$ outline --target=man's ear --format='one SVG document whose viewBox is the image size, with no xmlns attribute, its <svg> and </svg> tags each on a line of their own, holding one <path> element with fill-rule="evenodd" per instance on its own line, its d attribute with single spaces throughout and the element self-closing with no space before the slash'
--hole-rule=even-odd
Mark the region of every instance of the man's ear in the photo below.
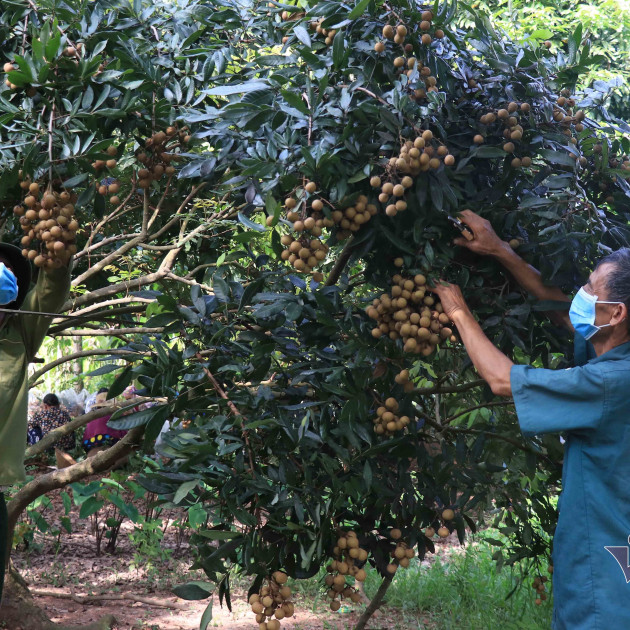
<svg viewBox="0 0 630 630">
<path fill-rule="evenodd" d="M 620 303 L 615 306 L 612 316 L 611 321 L 611 325 L 615 325 L 620 323 L 628 319 L 628 308 L 625 303 Z"/>
</svg>

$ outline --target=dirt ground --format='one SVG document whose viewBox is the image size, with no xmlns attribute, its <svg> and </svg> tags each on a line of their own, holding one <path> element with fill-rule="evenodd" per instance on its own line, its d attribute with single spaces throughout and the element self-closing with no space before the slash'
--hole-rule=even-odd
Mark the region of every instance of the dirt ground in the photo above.
<svg viewBox="0 0 630 630">
<path fill-rule="evenodd" d="M 122 523 L 115 554 L 96 553 L 96 544 L 89 520 L 79 520 L 74 507 L 71 514 L 72 534 L 63 531 L 59 539 L 38 533 L 28 549 L 18 548 L 13 555 L 14 563 L 33 591 L 47 591 L 48 595 L 37 595 L 36 601 L 55 622 L 71 625 L 88 624 L 110 613 L 117 619 L 119 630 L 196 630 L 209 600 L 190 602 L 176 598 L 171 590 L 173 586 L 195 579 L 204 580 L 202 572 L 192 575 L 188 572 L 192 557 L 187 542 L 177 535 L 177 527 L 166 527 L 162 548 L 173 550 L 169 562 L 133 567 L 134 549 L 128 538 L 134 527 L 128 520 Z M 295 598 L 295 616 L 282 622 L 282 630 L 351 630 L 366 606 L 343 607 L 336 613 L 331 612 L 323 599 L 324 591 L 319 596 L 297 594 Z M 213 603 L 213 617 L 208 627 L 229 630 L 256 630 L 257 625 L 246 601 L 246 590 L 244 585 L 232 588 L 232 613 L 225 606 L 221 607 L 216 596 Z M 430 620 L 385 606 L 369 623 L 368 630 L 415 630 L 436 628 Z M 59 492 L 50 495 L 53 503 L 45 515 L 52 526 L 64 512 Z M 58 595 L 83 596 L 126 596 L 132 598 L 118 601 L 106 600 L 89 603 L 81 603 Z M 437 556 L 459 546 L 456 540 L 437 541 Z M 148 598 L 154 602 L 179 606 L 171 609 L 132 599 L 137 597 Z M 164 518 L 177 519 L 177 514 L 169 513 Z"/>
</svg>

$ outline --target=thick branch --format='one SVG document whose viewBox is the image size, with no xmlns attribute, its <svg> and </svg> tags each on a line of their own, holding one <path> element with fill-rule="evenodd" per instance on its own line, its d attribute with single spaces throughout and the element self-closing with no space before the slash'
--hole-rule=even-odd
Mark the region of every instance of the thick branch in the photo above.
<svg viewBox="0 0 630 630">
<path fill-rule="evenodd" d="M 325 286 L 330 286 L 335 285 L 339 278 L 350 258 L 352 253 L 354 238 L 355 237 L 351 236 L 338 258 L 325 283 Z"/>
<path fill-rule="evenodd" d="M 95 349 L 76 352 L 62 357 L 47 364 L 43 367 L 32 374 L 29 380 L 31 384 L 35 382 L 48 371 L 58 366 L 76 359 L 92 356 L 97 356 L 102 355 L 107 356 L 111 355 L 114 356 L 118 355 L 119 356 L 141 354 L 145 354 L 137 351 L 118 349 Z"/>
<path fill-rule="evenodd" d="M 119 460 L 130 453 L 138 444 L 144 432 L 144 427 L 136 427 L 130 431 L 115 445 L 98 453 L 94 457 L 88 458 L 81 462 L 70 466 L 38 477 L 21 488 L 8 504 L 8 522 L 9 534 L 8 539 L 12 541 L 12 532 L 21 514 L 31 502 L 50 491 L 64 487 L 71 483 L 77 482 L 86 477 L 109 470 Z"/>
<path fill-rule="evenodd" d="M 393 576 L 386 576 L 380 586 L 374 597 L 359 619 L 354 629 L 355 630 L 364 630 L 367 623 L 374 613 L 378 610 L 387 591 L 392 582 Z"/>
<path fill-rule="evenodd" d="M 157 599 L 131 594 L 119 594 L 115 595 L 111 594 L 93 595 L 77 595 L 73 592 L 69 593 L 62 591 L 50 589 L 36 589 L 30 588 L 29 591 L 32 595 L 40 597 L 54 597 L 64 599 L 68 599 L 80 604 L 88 604 L 105 601 L 129 601 L 142 603 L 152 607 L 157 607 L 182 610 L 188 610 L 190 606 L 177 602 L 171 602 L 165 599 Z"/>
<path fill-rule="evenodd" d="M 25 454 L 26 459 L 34 457 L 44 452 L 62 438 L 77 429 L 88 424 L 91 421 L 104 416 L 113 414 L 121 408 L 131 405 L 138 405 L 155 400 L 151 398 L 139 397 L 124 402 L 124 404 L 117 404 L 93 410 L 86 414 L 77 417 L 73 419 L 68 423 L 49 432 L 37 443 L 27 448 Z"/>
<path fill-rule="evenodd" d="M 483 379 L 478 379 L 464 384 L 449 386 L 432 387 L 416 388 L 411 391 L 412 394 L 422 395 L 427 394 L 434 394 L 457 393 L 465 391 L 485 385 L 486 381 Z"/>
<path fill-rule="evenodd" d="M 164 332 L 164 327 L 151 328 L 147 327 L 139 327 L 135 328 L 119 328 L 97 329 L 82 329 L 66 331 L 62 331 L 49 335 L 54 337 L 63 336 L 115 336 L 133 334 L 154 334 Z"/>
</svg>

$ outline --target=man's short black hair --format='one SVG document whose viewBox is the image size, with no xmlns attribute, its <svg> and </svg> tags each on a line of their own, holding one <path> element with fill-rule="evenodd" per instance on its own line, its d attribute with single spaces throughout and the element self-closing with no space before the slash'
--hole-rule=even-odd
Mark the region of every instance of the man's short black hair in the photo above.
<svg viewBox="0 0 630 630">
<path fill-rule="evenodd" d="M 58 398 L 55 394 L 51 393 L 48 394 L 43 397 L 43 403 L 49 406 L 56 407 L 60 405 L 60 402 Z"/>
<path fill-rule="evenodd" d="M 98 391 L 97 393 L 99 394 L 108 392 L 108 388 L 106 387 L 101 387 Z"/>
<path fill-rule="evenodd" d="M 621 248 L 605 257 L 597 263 L 596 269 L 605 264 L 611 264 L 615 269 L 606 274 L 605 284 L 608 294 L 606 299 L 609 301 L 624 303 L 630 313 L 630 248 Z M 627 322 L 628 331 L 630 331 L 630 318 Z"/>
</svg>

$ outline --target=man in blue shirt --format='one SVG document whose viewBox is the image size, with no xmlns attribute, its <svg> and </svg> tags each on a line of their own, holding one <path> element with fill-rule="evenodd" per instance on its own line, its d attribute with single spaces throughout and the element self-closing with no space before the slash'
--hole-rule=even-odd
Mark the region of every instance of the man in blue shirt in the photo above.
<svg viewBox="0 0 630 630">
<path fill-rule="evenodd" d="M 587 630 L 630 629 L 630 340 L 630 249 L 621 249 L 600 261 L 572 303 L 570 312 L 560 311 L 549 314 L 556 323 L 564 324 L 576 333 L 576 358 L 581 365 L 565 370 L 538 369 L 525 365 L 516 365 L 487 338 L 467 306 L 459 287 L 442 283 L 435 288 L 445 311 L 455 324 L 474 365 L 496 395 L 513 397 L 523 435 L 564 432 L 566 436 L 561 503 L 553 548 L 554 630 Z M 459 238 L 455 242 L 479 254 L 495 256 L 523 287 L 540 300 L 570 301 L 559 288 L 544 286 L 539 272 L 529 265 L 495 234 L 489 222 L 470 211 L 464 211 L 460 218 L 472 229 L 474 240 Z M 590 340 L 589 353 L 577 351 L 588 345 L 585 338 Z"/>
</svg>

